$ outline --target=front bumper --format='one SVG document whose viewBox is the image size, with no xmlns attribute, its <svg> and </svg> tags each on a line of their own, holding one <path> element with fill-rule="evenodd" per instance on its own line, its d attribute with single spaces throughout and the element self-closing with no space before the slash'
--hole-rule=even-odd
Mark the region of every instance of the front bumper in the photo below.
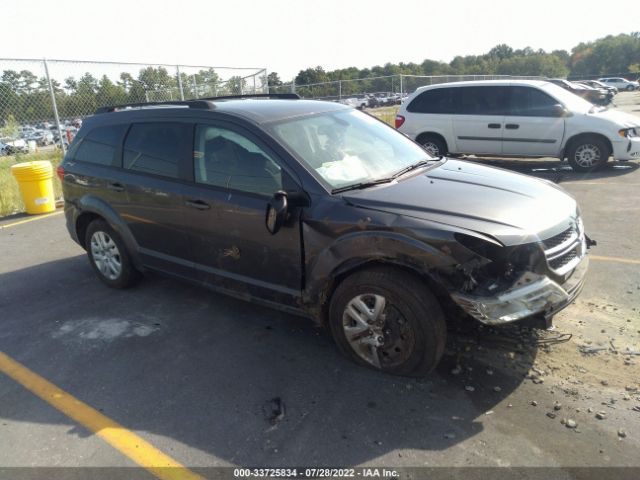
<svg viewBox="0 0 640 480">
<path fill-rule="evenodd" d="M 517 280 L 512 288 L 493 297 L 482 297 L 457 293 L 452 294 L 452 299 L 467 313 L 484 324 L 493 325 L 499 325 L 513 322 L 536 315 L 541 315 L 548 318 L 569 305 L 579 294 L 582 289 L 589 261 L 586 253 L 566 281 L 561 285 L 545 276 L 539 275 L 529 272 L 525 273 Z"/>
<path fill-rule="evenodd" d="M 640 159 L 640 137 L 630 137 L 632 138 L 627 138 L 622 141 L 614 143 L 613 148 L 613 156 L 615 160 L 620 160 L 625 161 L 629 160 Z"/>
</svg>

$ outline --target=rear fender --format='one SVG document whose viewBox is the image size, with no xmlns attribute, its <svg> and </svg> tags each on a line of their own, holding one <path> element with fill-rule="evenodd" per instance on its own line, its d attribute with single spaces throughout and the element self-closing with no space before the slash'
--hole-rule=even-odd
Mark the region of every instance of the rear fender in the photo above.
<svg viewBox="0 0 640 480">
<path fill-rule="evenodd" d="M 76 215 L 74 222 L 75 225 L 82 214 L 91 213 L 101 217 L 119 234 L 125 244 L 127 250 L 136 269 L 142 269 L 142 265 L 139 254 L 139 247 L 134 237 L 126 223 L 114 209 L 105 201 L 97 197 L 89 195 L 85 195 L 77 202 Z M 84 239 L 78 239 L 83 243 Z"/>
</svg>

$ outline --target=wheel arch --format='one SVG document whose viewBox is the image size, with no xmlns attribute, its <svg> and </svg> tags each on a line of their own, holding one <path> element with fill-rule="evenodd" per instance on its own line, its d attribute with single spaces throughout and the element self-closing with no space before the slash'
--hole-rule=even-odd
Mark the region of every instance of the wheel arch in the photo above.
<svg viewBox="0 0 640 480">
<path fill-rule="evenodd" d="M 443 142 L 446 150 L 448 152 L 451 146 L 447 141 L 443 134 L 435 131 L 426 131 L 419 134 L 415 137 L 415 141 L 421 144 L 425 140 L 429 138 L 435 138 Z"/>
<path fill-rule="evenodd" d="M 312 316 L 319 324 L 327 324 L 328 310 L 331 299 L 338 286 L 348 277 L 360 271 L 379 266 L 394 268 L 411 274 L 424 283 L 441 303 L 451 297 L 438 276 L 449 268 L 455 268 L 456 262 L 445 254 L 426 244 L 399 236 L 392 238 L 382 236 L 374 239 L 368 238 L 365 245 L 377 245 L 371 249 L 363 248 L 364 244 L 354 239 L 328 248 L 308 270 L 307 280 L 303 297 L 305 302 L 312 310 Z M 395 252 L 392 257 L 388 252 Z M 351 256 L 345 255 L 350 252 Z"/>
<path fill-rule="evenodd" d="M 603 141 L 607 145 L 609 149 L 609 157 L 613 152 L 613 145 L 610 139 L 606 136 L 600 133 L 590 132 L 581 132 L 574 135 L 568 138 L 566 142 L 562 151 L 561 158 L 563 159 L 567 158 L 568 152 L 573 145 L 577 142 L 583 139 L 588 138 L 596 138 Z"/>
<path fill-rule="evenodd" d="M 91 222 L 97 219 L 101 219 L 105 221 L 117 232 L 124 242 L 135 268 L 141 270 L 142 264 L 139 255 L 139 247 L 134 237 L 126 223 L 114 209 L 102 199 L 91 196 L 84 196 L 78 202 L 78 212 L 74 224 L 78 240 L 81 246 L 86 249 L 85 240 L 86 231 Z"/>
</svg>

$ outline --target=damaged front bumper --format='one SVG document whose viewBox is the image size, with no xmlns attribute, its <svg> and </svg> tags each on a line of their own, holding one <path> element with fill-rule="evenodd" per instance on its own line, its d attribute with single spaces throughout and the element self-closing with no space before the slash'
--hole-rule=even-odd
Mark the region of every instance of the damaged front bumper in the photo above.
<svg viewBox="0 0 640 480">
<path fill-rule="evenodd" d="M 589 261 L 586 253 L 565 282 L 561 285 L 547 277 L 529 272 L 525 273 L 515 282 L 513 287 L 495 296 L 483 297 L 459 293 L 453 293 L 452 298 L 463 310 L 476 319 L 485 324 L 492 325 L 499 325 L 509 323 L 537 315 L 540 315 L 547 319 L 567 306 L 578 296 L 582 288 Z"/>
</svg>

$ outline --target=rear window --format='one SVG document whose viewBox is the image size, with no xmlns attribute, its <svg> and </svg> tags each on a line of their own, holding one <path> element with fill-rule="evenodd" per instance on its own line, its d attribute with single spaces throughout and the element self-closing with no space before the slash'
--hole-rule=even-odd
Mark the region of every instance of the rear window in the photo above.
<svg viewBox="0 0 640 480">
<path fill-rule="evenodd" d="M 107 126 L 97 127 L 91 130 L 80 142 L 74 152 L 74 160 L 79 161 L 102 165 L 113 165 L 116 161 L 116 153 L 124 135 L 127 125 L 120 124 Z"/>
<path fill-rule="evenodd" d="M 414 113 L 426 113 L 437 114 L 454 113 L 451 97 L 451 88 L 437 88 L 435 89 L 427 90 L 419 95 L 408 105 L 407 110 Z"/>
<path fill-rule="evenodd" d="M 123 165 L 125 169 L 174 178 L 179 177 L 179 166 L 182 159 L 189 155 L 192 125 L 168 121 L 160 123 L 138 123 L 132 125 L 124 144 Z"/>
</svg>

